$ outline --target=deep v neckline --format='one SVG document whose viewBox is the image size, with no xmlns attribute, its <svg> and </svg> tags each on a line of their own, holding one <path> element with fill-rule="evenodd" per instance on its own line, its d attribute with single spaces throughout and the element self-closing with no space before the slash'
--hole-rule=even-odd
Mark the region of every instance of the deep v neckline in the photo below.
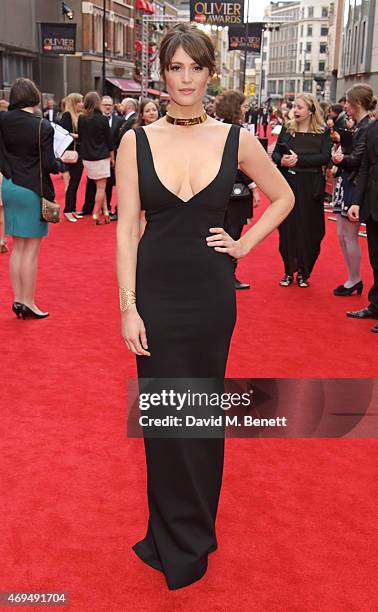
<svg viewBox="0 0 378 612">
<path fill-rule="evenodd" d="M 235 126 L 231 125 L 226 137 L 223 148 L 220 164 L 218 171 L 214 177 L 211 182 L 198 192 L 192 196 L 187 200 L 184 200 L 167 188 L 161 180 L 156 170 L 149 140 L 147 135 L 145 131 L 141 125 L 141 129 L 144 135 L 147 145 L 152 166 L 153 172 L 158 182 L 163 189 L 169 194 L 178 200 L 181 204 L 186 205 L 209 189 L 217 180 L 222 170 L 224 162 L 226 152 L 230 136 L 231 130 Z"/>
</svg>

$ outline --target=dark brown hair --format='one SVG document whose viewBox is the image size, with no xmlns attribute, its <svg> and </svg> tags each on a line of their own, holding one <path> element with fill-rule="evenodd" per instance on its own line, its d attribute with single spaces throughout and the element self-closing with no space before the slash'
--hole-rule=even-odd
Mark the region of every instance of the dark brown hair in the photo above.
<svg viewBox="0 0 378 612">
<path fill-rule="evenodd" d="M 337 117 L 345 110 L 341 104 L 337 103 L 338 104 L 332 104 L 330 108 L 330 112 L 336 113 Z"/>
<path fill-rule="evenodd" d="M 84 98 L 84 105 L 83 114 L 87 116 L 91 116 L 96 111 L 101 112 L 101 100 L 99 94 L 95 91 L 91 91 L 86 94 Z"/>
<path fill-rule="evenodd" d="M 215 54 L 214 47 L 209 36 L 192 24 L 181 23 L 176 25 L 167 32 L 161 42 L 159 51 L 160 69 L 161 76 L 164 77 L 164 72 L 169 69 L 173 57 L 177 49 L 181 47 L 199 66 L 208 68 L 211 76 L 215 70 Z"/>
<path fill-rule="evenodd" d="M 215 98 L 215 110 L 216 116 L 222 119 L 227 123 L 231 123 L 236 124 L 241 122 L 242 116 L 241 106 L 244 102 L 246 98 L 241 92 L 234 90 L 225 90 Z"/>
<path fill-rule="evenodd" d="M 346 94 L 348 102 L 353 106 L 362 106 L 365 110 L 370 111 L 374 110 L 377 103 L 377 99 L 374 95 L 373 89 L 367 84 L 356 84 L 349 89 Z"/>
<path fill-rule="evenodd" d="M 150 103 L 154 104 L 157 110 L 159 116 L 160 116 L 160 112 L 158 104 L 153 100 L 149 98 L 143 98 L 139 106 L 138 115 L 135 123 L 132 128 L 143 126 L 145 125 L 143 117 L 143 112 L 145 107 Z"/>
<path fill-rule="evenodd" d="M 9 102 L 9 110 L 18 109 L 37 106 L 41 101 L 41 94 L 34 82 L 27 78 L 18 78 L 13 82 L 10 93 Z"/>
</svg>

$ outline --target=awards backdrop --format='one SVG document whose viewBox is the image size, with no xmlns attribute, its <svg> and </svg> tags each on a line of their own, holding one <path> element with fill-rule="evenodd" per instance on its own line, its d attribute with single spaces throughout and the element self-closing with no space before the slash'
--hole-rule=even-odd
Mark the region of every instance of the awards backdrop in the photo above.
<svg viewBox="0 0 378 612">
<path fill-rule="evenodd" d="M 229 0 L 221 2 L 205 2 L 193 0 L 190 0 L 190 20 L 198 23 L 224 26 L 229 25 L 238 25 L 243 24 L 244 18 L 244 0 Z"/>
</svg>

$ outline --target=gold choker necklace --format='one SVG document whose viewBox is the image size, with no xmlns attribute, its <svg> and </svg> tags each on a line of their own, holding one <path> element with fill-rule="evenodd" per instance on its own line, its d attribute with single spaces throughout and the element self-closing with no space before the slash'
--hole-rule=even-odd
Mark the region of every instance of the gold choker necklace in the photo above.
<svg viewBox="0 0 378 612">
<path fill-rule="evenodd" d="M 206 112 L 203 113 L 203 114 L 198 117 L 181 119 L 170 116 L 168 113 L 165 116 L 166 120 L 170 123 L 175 125 L 186 126 L 190 126 L 203 123 L 203 122 L 207 120 L 208 116 Z"/>
</svg>

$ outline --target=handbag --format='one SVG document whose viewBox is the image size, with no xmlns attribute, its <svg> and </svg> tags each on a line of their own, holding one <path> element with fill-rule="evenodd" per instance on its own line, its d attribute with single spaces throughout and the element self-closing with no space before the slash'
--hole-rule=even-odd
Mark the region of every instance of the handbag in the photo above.
<svg viewBox="0 0 378 612">
<path fill-rule="evenodd" d="M 79 157 L 78 153 L 76 149 L 76 142 L 74 139 L 74 149 L 72 150 L 66 150 L 63 154 L 61 158 L 64 163 L 67 164 L 76 164 L 78 161 Z"/>
<path fill-rule="evenodd" d="M 43 184 L 42 163 L 41 140 L 41 127 L 43 119 L 39 123 L 39 155 L 40 177 L 41 208 L 41 221 L 44 221 L 52 223 L 58 223 L 60 220 L 60 208 L 59 204 L 54 201 L 50 201 L 43 196 Z"/>
<path fill-rule="evenodd" d="M 237 183 L 234 183 L 230 197 L 230 200 L 250 200 L 251 198 L 251 194 L 249 189 L 245 184 L 240 182 L 235 182 Z"/>
</svg>

